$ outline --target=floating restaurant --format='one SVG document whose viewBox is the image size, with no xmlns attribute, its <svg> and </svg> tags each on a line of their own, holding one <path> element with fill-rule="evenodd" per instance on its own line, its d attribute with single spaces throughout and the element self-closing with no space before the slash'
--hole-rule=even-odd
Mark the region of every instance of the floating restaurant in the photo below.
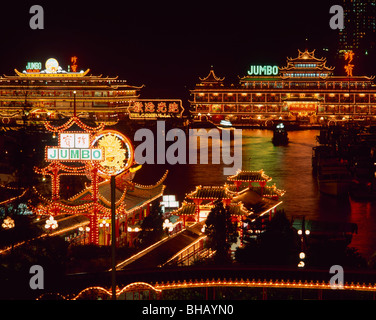
<svg viewBox="0 0 376 320">
<path fill-rule="evenodd" d="M 376 87 L 374 83 L 374 76 L 353 76 L 354 66 L 353 55 L 351 51 L 345 55 L 345 76 L 334 75 L 334 67 L 326 66 L 327 59 L 315 57 L 315 51 L 299 51 L 296 58 L 287 58 L 287 65 L 282 67 L 272 66 L 251 66 L 246 75 L 239 78 L 239 84 L 225 84 L 225 78 L 218 77 L 212 68 L 206 77 L 200 78 L 200 81 L 191 92 L 190 109 L 196 120 L 202 120 L 206 119 L 217 124 L 222 120 L 229 120 L 234 124 L 248 124 L 253 122 L 267 125 L 270 120 L 303 120 L 312 124 L 316 123 L 323 124 L 332 121 L 359 120 L 376 120 Z"/>
<path fill-rule="evenodd" d="M 21 71 L 15 69 L 15 75 L 6 75 L 0 76 L 0 125 L 21 125 L 27 123 L 33 123 L 42 124 L 42 121 L 74 116 L 74 107 L 76 108 L 77 116 L 110 125 L 124 118 L 154 120 L 160 118 L 181 117 L 183 110 L 181 100 L 171 99 L 160 100 L 152 99 L 140 99 L 140 91 L 144 86 L 129 85 L 126 80 L 118 79 L 118 76 L 114 77 L 90 74 L 90 69 L 78 71 L 77 57 L 71 57 L 71 65 L 67 66 L 66 72 L 55 58 L 50 58 L 46 61 L 44 70 L 42 62 L 28 62 L 25 69 Z"/>
</svg>

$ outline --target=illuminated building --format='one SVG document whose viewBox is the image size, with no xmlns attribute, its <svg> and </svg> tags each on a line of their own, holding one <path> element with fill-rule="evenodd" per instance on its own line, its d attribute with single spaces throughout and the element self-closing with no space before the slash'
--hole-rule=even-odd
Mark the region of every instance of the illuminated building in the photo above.
<svg viewBox="0 0 376 320">
<path fill-rule="evenodd" d="M 89 243 L 100 245 L 109 245 L 111 236 L 111 197 L 110 177 L 115 176 L 114 196 L 116 241 L 117 245 L 134 244 L 141 222 L 150 212 L 150 204 L 162 196 L 165 187 L 162 183 L 167 176 L 167 172 L 155 185 L 147 186 L 140 185 L 132 181 L 136 172 L 142 167 L 134 162 L 134 151 L 132 143 L 125 135 L 113 130 L 103 130 L 103 123 L 96 127 L 89 126 L 77 117 L 73 116 L 62 126 L 53 126 L 48 121 L 44 122 L 45 129 L 58 135 L 58 146 L 45 146 L 45 160 L 48 164 L 42 168 L 34 168 L 35 173 L 50 177 L 51 185 L 51 200 L 45 196 L 34 187 L 34 191 L 39 199 L 39 204 L 35 206 L 30 205 L 34 213 L 45 216 L 74 215 L 85 216 L 89 218 Z M 90 183 L 79 193 L 68 199 L 62 199 L 60 194 L 61 182 L 61 176 L 68 176 L 70 184 L 72 176 L 83 176 L 89 179 Z"/>
<path fill-rule="evenodd" d="M 67 117 L 73 116 L 75 103 L 78 116 L 105 122 L 113 122 L 123 115 L 128 115 L 128 107 L 133 105 L 134 101 L 138 99 L 140 90 L 143 86 L 136 86 L 128 85 L 125 80 L 121 80 L 116 77 L 107 77 L 89 75 L 90 69 L 77 71 L 77 57 L 72 57 L 72 66 L 68 66 L 68 71 L 63 70 L 55 58 L 47 59 L 44 70 L 41 62 L 28 62 L 25 70 L 21 72 L 15 69 L 15 75 L 5 75 L 0 77 L 0 123 L 7 124 L 23 124 L 25 120 L 32 121 L 58 119 L 60 114 Z"/>
<path fill-rule="evenodd" d="M 41 124 L 43 120 L 51 120 L 74 116 L 75 112 L 81 118 L 86 118 L 110 125 L 122 119 L 147 120 L 164 119 L 174 117 L 181 117 L 184 110 L 181 100 L 175 99 L 139 99 L 139 92 L 144 85 L 138 86 L 128 85 L 125 80 L 121 80 L 116 77 L 107 77 L 89 75 L 90 69 L 78 71 L 77 57 L 71 57 L 72 66 L 68 66 L 68 71 L 63 70 L 56 59 L 51 58 L 46 61 L 44 70 L 41 62 L 28 62 L 25 70 L 21 72 L 15 69 L 15 75 L 11 76 L 3 75 L 0 79 L 0 124 L 7 125 L 23 125 L 28 123 Z"/>
<path fill-rule="evenodd" d="M 276 211 L 276 208 L 283 202 L 279 199 L 284 195 L 285 191 L 278 189 L 275 185 L 267 187 L 267 183 L 273 179 L 266 175 L 262 169 L 258 171 L 239 171 L 234 175 L 227 178 L 229 183 L 222 186 L 197 186 L 195 190 L 186 195 L 186 198 L 179 209 L 172 213 L 178 216 L 183 220 L 183 226 L 189 225 L 193 223 L 205 221 L 210 211 L 214 206 L 214 202 L 220 199 L 226 208 L 228 206 L 232 221 L 240 227 L 245 220 L 247 220 L 252 223 L 257 219 L 264 216 L 270 219 Z M 242 232 L 242 228 L 238 229 Z"/>
<path fill-rule="evenodd" d="M 349 63 L 349 59 L 343 63 L 349 73 L 345 76 L 337 76 L 333 74 L 334 68 L 326 65 L 326 58 L 316 58 L 314 52 L 300 50 L 297 58 L 287 58 L 287 65 L 282 67 L 272 66 L 251 66 L 246 75 L 239 78 L 239 84 L 225 84 L 225 79 L 216 76 L 212 68 L 206 78 L 200 78 L 200 81 L 191 92 L 190 110 L 196 120 L 208 119 L 217 124 L 224 119 L 230 120 L 233 124 L 242 125 L 248 125 L 252 123 L 265 124 L 269 121 L 283 119 L 294 120 L 298 118 L 311 123 L 322 123 L 332 121 L 356 120 L 365 118 L 376 120 L 376 88 L 373 81 L 374 77 L 352 75 L 355 68 L 356 71 L 356 61 Z"/>
</svg>

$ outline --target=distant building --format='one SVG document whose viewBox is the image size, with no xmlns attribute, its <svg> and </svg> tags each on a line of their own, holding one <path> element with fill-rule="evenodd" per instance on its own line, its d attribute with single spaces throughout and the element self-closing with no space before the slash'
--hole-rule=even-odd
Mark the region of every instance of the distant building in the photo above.
<svg viewBox="0 0 376 320">
<path fill-rule="evenodd" d="M 371 51 L 375 49 L 376 27 L 376 0 L 342 0 L 342 6 L 344 10 L 344 29 L 339 31 L 339 40 L 337 54 L 338 56 L 342 57 L 345 51 L 352 50 L 359 57 L 370 54 Z"/>
<path fill-rule="evenodd" d="M 216 124 L 225 119 L 229 120 L 233 125 L 270 124 L 274 121 L 299 119 L 303 121 L 322 124 L 334 121 L 362 120 L 366 119 L 376 121 L 376 87 L 374 83 L 374 76 L 364 76 L 352 75 L 352 70 L 348 69 L 349 76 L 334 75 L 334 67 L 328 66 L 326 58 L 317 58 L 313 51 L 303 51 L 299 51 L 298 57 L 292 58 L 287 58 L 286 65 L 281 67 L 269 65 L 261 66 L 252 64 L 244 77 L 239 77 L 239 84 L 229 84 L 215 74 L 212 68 L 207 77 L 201 79 L 191 91 L 190 110 L 192 115 L 196 121 L 202 121 L 206 119 Z M 357 67 L 357 61 L 348 64 L 350 60 L 343 60 L 341 73 L 345 73 L 346 68 Z"/>
<path fill-rule="evenodd" d="M 117 77 L 111 77 L 99 75 L 90 75 L 90 69 L 77 71 L 77 65 L 68 66 L 68 71 L 64 70 L 56 59 L 51 58 L 46 61 L 44 70 L 41 62 L 28 62 L 25 69 L 21 71 L 15 69 L 15 75 L 6 75 L 0 76 L 0 126 L 4 125 L 8 126 L 31 124 L 42 124 L 44 120 L 54 120 L 73 116 L 75 111 L 79 117 L 88 119 L 109 125 L 113 124 L 120 120 L 129 118 L 136 120 L 151 120 L 181 117 L 184 110 L 181 100 L 175 99 L 139 99 L 141 90 L 145 85 L 137 86 L 129 85 L 126 80 L 122 80 Z"/>
</svg>

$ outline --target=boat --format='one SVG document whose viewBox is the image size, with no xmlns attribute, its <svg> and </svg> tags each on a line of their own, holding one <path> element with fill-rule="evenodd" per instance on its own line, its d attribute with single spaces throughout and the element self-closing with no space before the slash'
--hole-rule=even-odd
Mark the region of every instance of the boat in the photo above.
<svg viewBox="0 0 376 320">
<path fill-rule="evenodd" d="M 317 179 L 318 181 L 318 186 L 321 193 L 334 196 L 343 196 L 348 195 L 352 181 L 352 176 L 350 172 L 345 165 L 337 165 L 331 166 L 319 166 L 318 169 Z"/>
<path fill-rule="evenodd" d="M 273 134 L 272 142 L 275 146 L 280 145 L 287 145 L 289 141 L 288 135 L 285 127 L 283 123 L 279 123 L 274 127 Z"/>
<path fill-rule="evenodd" d="M 217 126 L 218 129 L 223 130 L 231 130 L 235 128 L 233 127 L 231 122 L 227 119 L 223 120 L 221 120 L 219 124 Z"/>
</svg>

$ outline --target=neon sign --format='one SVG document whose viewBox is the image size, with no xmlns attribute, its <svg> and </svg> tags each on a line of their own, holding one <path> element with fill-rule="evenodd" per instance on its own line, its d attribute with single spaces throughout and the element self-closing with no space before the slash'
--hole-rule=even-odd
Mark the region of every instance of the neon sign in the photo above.
<svg viewBox="0 0 376 320">
<path fill-rule="evenodd" d="M 77 72 L 77 62 L 78 58 L 76 56 L 72 56 L 74 57 L 71 57 L 71 64 L 72 62 L 71 68 L 72 72 Z"/>
<path fill-rule="evenodd" d="M 354 56 L 354 52 L 350 50 L 345 52 L 344 57 L 345 61 L 348 60 L 348 64 L 344 66 L 344 68 L 348 77 L 352 77 L 353 76 L 352 72 L 354 67 L 354 65 L 350 63 L 352 62 Z"/>
<path fill-rule="evenodd" d="M 273 66 L 267 65 L 263 66 L 259 65 L 251 65 L 249 70 L 248 71 L 248 75 L 278 75 L 279 71 L 279 70 L 278 66 Z"/>
<path fill-rule="evenodd" d="M 94 150 L 104 150 L 104 156 L 102 160 L 99 164 L 98 170 L 98 174 L 103 177 L 107 178 L 112 175 L 116 175 L 126 170 L 133 164 L 134 160 L 134 150 L 131 141 L 125 136 L 119 132 L 111 130 L 106 130 L 100 132 L 94 136 L 92 141 L 91 146 Z"/>
<path fill-rule="evenodd" d="M 45 65 L 46 71 L 49 73 L 55 73 L 57 72 L 59 68 L 59 64 L 57 60 L 53 58 L 49 58 L 46 62 Z"/>
<path fill-rule="evenodd" d="M 40 72 L 42 68 L 42 63 L 40 62 L 28 62 L 26 66 L 26 71 L 31 73 L 32 72 Z"/>
<path fill-rule="evenodd" d="M 65 161 L 103 161 L 103 152 L 102 148 L 90 148 L 90 135 L 87 133 L 59 133 L 59 148 L 53 147 L 48 147 L 46 151 L 46 161 L 52 161 L 56 160 Z"/>
<path fill-rule="evenodd" d="M 184 110 L 182 106 L 182 100 L 140 100 L 134 102 L 134 105 L 129 107 L 128 111 L 131 119 L 137 119 L 141 118 L 145 119 L 168 118 L 176 116 L 180 117 Z"/>
</svg>

